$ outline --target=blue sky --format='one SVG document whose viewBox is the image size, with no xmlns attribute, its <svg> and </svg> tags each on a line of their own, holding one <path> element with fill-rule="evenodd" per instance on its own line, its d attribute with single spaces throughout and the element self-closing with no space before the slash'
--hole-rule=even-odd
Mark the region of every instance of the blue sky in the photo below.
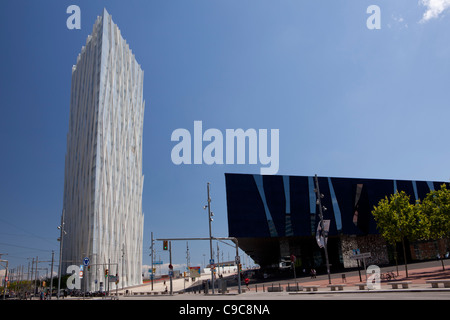
<svg viewBox="0 0 450 320">
<path fill-rule="evenodd" d="M 208 236 L 208 219 L 203 207 L 206 203 L 206 183 L 211 183 L 214 236 L 228 236 L 224 172 L 259 173 L 261 165 L 173 165 L 170 152 L 176 143 L 171 141 L 171 133 L 178 128 L 185 128 L 193 134 L 194 120 L 201 120 L 205 129 L 280 129 L 279 174 L 449 181 L 450 177 L 448 140 L 450 57 L 450 1 L 371 0 L 367 1 L 255 1 L 192 0 L 154 1 L 3 1 L 0 15 L 2 48 L 0 58 L 0 253 L 6 253 L 11 266 L 24 265 L 33 257 L 50 261 L 52 249 L 59 255 L 58 230 L 63 200 L 64 164 L 69 117 L 71 69 L 98 15 L 106 8 L 128 42 L 144 72 L 144 97 L 146 104 L 144 124 L 143 169 L 145 178 L 143 199 L 144 225 L 144 264 L 149 264 L 150 231 L 158 238 Z M 209 257 L 209 242 L 190 242 L 191 265 L 202 265 L 204 253 Z M 67 6 L 77 4 L 81 10 L 81 30 L 70 30 L 66 28 Z M 370 30 L 366 27 L 367 7 L 374 4 L 381 8 L 381 30 Z M 174 264 L 185 263 L 186 242 L 173 243 Z M 234 258 L 233 248 L 220 244 L 225 259 Z M 158 256 L 167 263 L 168 255 L 158 245 Z"/>
</svg>

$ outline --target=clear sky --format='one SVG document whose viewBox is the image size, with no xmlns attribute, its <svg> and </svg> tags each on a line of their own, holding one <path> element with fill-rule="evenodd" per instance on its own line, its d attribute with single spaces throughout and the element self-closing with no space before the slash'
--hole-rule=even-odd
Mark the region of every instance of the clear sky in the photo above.
<svg viewBox="0 0 450 320">
<path fill-rule="evenodd" d="M 170 153 L 176 143 L 171 141 L 171 133 L 178 128 L 185 128 L 193 134 L 194 120 L 202 121 L 203 129 L 215 128 L 224 133 L 226 129 L 279 129 L 279 174 L 448 181 L 450 177 L 448 143 L 450 58 L 450 1 L 423 0 L 317 1 L 286 0 L 274 1 L 257 0 L 87 1 L 5 1 L 0 12 L 0 40 L 0 253 L 6 253 L 11 267 L 26 265 L 36 255 L 41 260 L 50 260 L 52 249 L 59 258 L 58 227 L 62 210 L 66 137 L 68 131 L 71 78 L 71 69 L 98 15 L 106 7 L 144 70 L 144 98 L 146 102 L 143 153 L 144 264 L 149 264 L 150 232 L 157 238 L 208 236 L 208 222 L 205 209 L 207 181 L 211 186 L 214 236 L 228 236 L 226 197 L 224 176 L 226 172 L 260 173 L 260 165 L 174 165 Z M 209 242 L 189 242 L 192 265 L 202 265 L 204 253 L 209 258 Z M 66 26 L 67 6 L 77 4 L 81 10 L 81 30 L 69 30 Z M 365 22 L 372 14 L 365 12 L 370 5 L 379 5 L 382 29 L 369 30 Z M 173 243 L 173 264 L 185 263 L 186 242 Z M 220 244 L 225 259 L 234 259 L 233 248 Z M 167 263 L 168 255 L 157 242 L 157 257 Z"/>
</svg>

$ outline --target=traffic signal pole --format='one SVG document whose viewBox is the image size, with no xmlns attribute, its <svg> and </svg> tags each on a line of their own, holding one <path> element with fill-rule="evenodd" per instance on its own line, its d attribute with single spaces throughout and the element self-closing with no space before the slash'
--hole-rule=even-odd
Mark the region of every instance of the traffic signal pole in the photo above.
<svg viewBox="0 0 450 320">
<path fill-rule="evenodd" d="M 173 276 L 173 267 L 171 267 L 169 272 L 170 284 L 170 295 L 173 295 L 173 284 L 172 280 Z M 171 241 L 169 241 L 169 252 L 170 266 L 172 266 L 172 256 L 171 245 Z"/>
<path fill-rule="evenodd" d="M 205 240 L 210 241 L 215 240 L 219 241 L 222 240 L 230 240 L 235 243 L 236 253 L 236 260 L 238 279 L 238 293 L 241 294 L 241 283 L 239 267 L 237 261 L 240 261 L 239 254 L 239 252 L 238 239 L 234 237 L 212 237 L 210 238 L 174 238 L 156 239 L 156 241 L 161 241 L 165 242 L 166 241 L 177 241 L 184 241 Z M 170 262 L 171 260 L 171 251 L 170 253 Z"/>
</svg>

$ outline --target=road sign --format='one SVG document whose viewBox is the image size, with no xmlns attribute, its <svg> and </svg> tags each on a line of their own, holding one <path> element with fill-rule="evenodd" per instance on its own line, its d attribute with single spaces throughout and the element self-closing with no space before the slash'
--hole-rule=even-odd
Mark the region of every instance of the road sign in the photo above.
<svg viewBox="0 0 450 320">
<path fill-rule="evenodd" d="M 360 260 L 364 259 L 369 258 L 371 257 L 371 253 L 369 252 L 367 253 L 362 253 L 353 255 L 349 257 L 349 259 L 356 260 Z"/>
<path fill-rule="evenodd" d="M 88 266 L 90 263 L 90 259 L 87 257 L 86 256 L 83 260 L 83 262 L 84 266 Z"/>
<path fill-rule="evenodd" d="M 210 259 L 210 261 L 209 261 L 211 265 L 214 264 L 214 259 Z"/>
<path fill-rule="evenodd" d="M 240 262 L 240 256 L 236 256 L 235 259 L 235 261 L 238 265 Z"/>
<path fill-rule="evenodd" d="M 190 275 L 192 277 L 200 277 L 200 267 L 198 266 L 196 267 L 189 267 Z"/>
<path fill-rule="evenodd" d="M 153 264 L 156 265 L 162 265 L 163 263 L 163 261 L 154 261 Z"/>
<path fill-rule="evenodd" d="M 173 269 L 173 265 L 172 264 L 168 264 L 170 265 L 168 266 L 171 271 Z"/>
</svg>

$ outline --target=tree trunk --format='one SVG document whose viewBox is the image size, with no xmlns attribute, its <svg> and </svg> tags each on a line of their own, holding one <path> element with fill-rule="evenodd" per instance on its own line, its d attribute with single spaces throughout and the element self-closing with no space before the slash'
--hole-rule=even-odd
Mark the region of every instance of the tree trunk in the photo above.
<svg viewBox="0 0 450 320">
<path fill-rule="evenodd" d="M 394 248 L 395 259 L 396 267 L 397 276 L 399 276 L 398 263 L 398 256 L 397 247 L 397 243 L 395 243 Z"/>
<path fill-rule="evenodd" d="M 436 256 L 441 262 L 442 266 L 442 270 L 445 271 L 444 263 L 443 261 L 444 257 L 440 255 L 438 240 L 435 240 L 435 245 L 437 254 Z"/>
<path fill-rule="evenodd" d="M 404 257 L 405 269 L 406 273 L 406 277 L 408 277 L 407 261 L 406 254 L 404 239 L 405 238 L 402 238 L 402 242 Z"/>
</svg>

